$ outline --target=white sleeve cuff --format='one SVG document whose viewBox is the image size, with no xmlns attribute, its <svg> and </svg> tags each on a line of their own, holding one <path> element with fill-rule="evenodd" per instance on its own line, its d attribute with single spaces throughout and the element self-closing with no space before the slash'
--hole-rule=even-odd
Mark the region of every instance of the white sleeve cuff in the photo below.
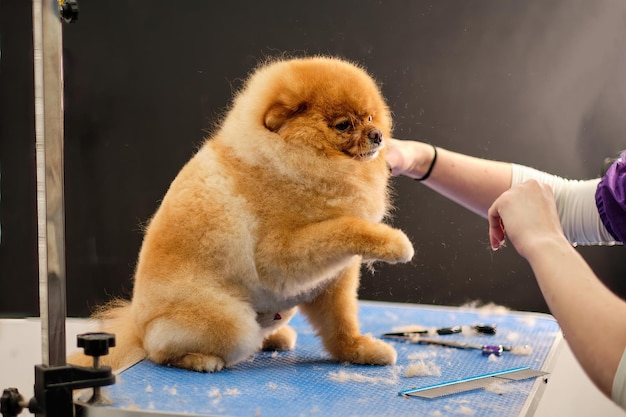
<svg viewBox="0 0 626 417">
<path fill-rule="evenodd" d="M 600 218 L 595 200 L 595 192 L 600 178 L 584 181 L 566 179 L 525 166 L 512 164 L 512 186 L 522 183 L 530 179 L 534 179 L 551 187 L 553 191 L 557 208 L 563 231 L 567 239 L 573 244 L 590 245 L 594 244 L 613 245 L 617 243 L 613 237 L 605 228 Z"/>
<path fill-rule="evenodd" d="M 626 411 L 626 347 L 622 356 L 615 375 L 612 388 L 612 400 L 618 405 Z"/>
</svg>

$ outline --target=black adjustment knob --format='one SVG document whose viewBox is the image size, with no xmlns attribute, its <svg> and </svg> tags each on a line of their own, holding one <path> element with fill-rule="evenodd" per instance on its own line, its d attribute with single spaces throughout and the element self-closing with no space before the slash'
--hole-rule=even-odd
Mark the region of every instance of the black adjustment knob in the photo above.
<svg viewBox="0 0 626 417">
<path fill-rule="evenodd" d="M 59 0 L 59 13 L 61 18 L 67 23 L 75 23 L 78 19 L 78 15 L 79 11 L 78 4 L 76 0 Z"/>
<path fill-rule="evenodd" d="M 115 347 L 115 337 L 112 333 L 95 332 L 91 333 L 78 334 L 77 338 L 77 346 L 84 349 L 85 355 L 96 357 L 107 355 L 110 347 Z"/>
<path fill-rule="evenodd" d="M 5 417 L 14 417 L 19 415 L 25 407 L 24 400 L 22 396 L 16 388 L 9 388 L 4 390 L 0 399 L 0 413 Z"/>
</svg>

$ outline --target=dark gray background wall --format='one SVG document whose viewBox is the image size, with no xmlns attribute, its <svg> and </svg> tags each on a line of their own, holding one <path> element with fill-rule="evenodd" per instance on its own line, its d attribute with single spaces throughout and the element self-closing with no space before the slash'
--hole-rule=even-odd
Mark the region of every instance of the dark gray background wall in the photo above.
<svg viewBox="0 0 626 417">
<path fill-rule="evenodd" d="M 111 2 L 81 0 L 79 22 L 64 27 L 66 103 L 66 182 L 68 315 L 85 315 L 112 295 L 128 295 L 132 290 L 132 272 L 141 240 L 141 224 L 151 216 L 172 179 L 201 142 L 206 131 L 225 109 L 233 91 L 260 59 L 274 55 L 333 54 L 362 63 L 377 78 L 394 113 L 396 137 L 418 139 L 472 155 L 521 163 L 571 178 L 596 177 L 603 159 L 626 147 L 626 3 L 620 0 L 560 0 L 402 1 L 232 2 L 132 0 Z M 411 265 L 395 266 L 377 265 L 374 273 L 364 270 L 360 297 L 370 299 L 453 305 L 475 300 L 491 302 L 522 310 L 548 311 L 529 268 L 511 247 L 493 254 L 488 247 L 486 222 L 411 180 L 397 177 L 393 182 L 397 193 L 393 223 L 404 229 L 414 242 L 417 252 Z M 38 315 L 31 21 L 30 1 L 0 0 L 0 285 L 0 314 L 5 316 Z M 624 247 L 579 249 L 608 287 L 626 297 Z"/>
</svg>

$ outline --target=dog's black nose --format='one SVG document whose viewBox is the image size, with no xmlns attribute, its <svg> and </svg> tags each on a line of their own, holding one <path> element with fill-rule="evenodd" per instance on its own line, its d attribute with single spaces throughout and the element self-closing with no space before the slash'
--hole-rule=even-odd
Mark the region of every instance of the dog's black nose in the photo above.
<svg viewBox="0 0 626 417">
<path fill-rule="evenodd" d="M 373 129 L 368 132 L 368 137 L 372 144 L 373 144 L 377 145 L 381 143 L 383 139 L 383 135 L 381 131 L 378 129 Z"/>
</svg>

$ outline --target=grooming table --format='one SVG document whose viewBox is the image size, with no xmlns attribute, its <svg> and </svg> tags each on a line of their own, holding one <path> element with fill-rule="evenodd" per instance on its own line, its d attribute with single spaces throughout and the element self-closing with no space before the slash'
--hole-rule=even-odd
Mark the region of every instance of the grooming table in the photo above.
<svg viewBox="0 0 626 417">
<path fill-rule="evenodd" d="M 145 360 L 119 373 L 115 385 L 103 389 L 114 404 L 103 407 L 85 406 L 81 411 L 84 416 L 183 415 L 216 416 L 418 416 L 446 416 L 461 415 L 484 416 L 524 416 L 533 414 L 549 376 L 506 383 L 493 390 L 477 390 L 430 399 L 400 397 L 399 392 L 410 388 L 428 386 L 520 367 L 549 372 L 555 352 L 562 338 L 558 324 L 552 316 L 535 313 L 514 312 L 493 308 L 445 307 L 360 301 L 359 317 L 362 332 L 377 335 L 411 325 L 433 328 L 483 323 L 497 325 L 497 335 L 473 335 L 461 334 L 438 336 L 443 340 L 468 342 L 481 344 L 530 345 L 532 352 L 528 355 L 518 355 L 506 352 L 500 357 L 484 357 L 479 350 L 453 348 L 391 341 L 398 353 L 397 366 L 368 366 L 337 363 L 326 353 L 303 315 L 297 313 L 290 323 L 299 332 L 295 351 L 283 352 L 261 352 L 229 369 L 216 373 L 199 373 L 155 365 Z M 408 365 L 420 361 L 432 369 L 440 369 L 440 375 L 405 377 Z"/>
</svg>

